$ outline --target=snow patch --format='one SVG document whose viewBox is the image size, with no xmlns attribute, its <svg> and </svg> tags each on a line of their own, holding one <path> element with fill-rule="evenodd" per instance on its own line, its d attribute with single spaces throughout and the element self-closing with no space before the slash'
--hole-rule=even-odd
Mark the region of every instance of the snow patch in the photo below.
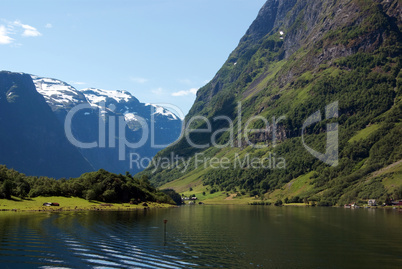
<svg viewBox="0 0 402 269">
<path fill-rule="evenodd" d="M 120 90 L 115 91 L 111 91 L 100 89 L 91 88 L 87 88 L 80 91 L 86 96 L 86 97 L 88 101 L 92 104 L 98 103 L 104 101 L 109 98 L 114 99 L 117 103 L 126 102 L 126 103 L 130 101 L 133 97 L 132 96 L 129 92 Z"/>
<path fill-rule="evenodd" d="M 37 91 L 43 96 L 49 104 L 49 102 L 58 107 L 60 104 L 73 103 L 81 103 L 82 99 L 79 93 L 75 88 L 68 84 L 62 81 L 55 79 L 38 77 L 38 76 L 31 75 L 33 81 Z"/>
<path fill-rule="evenodd" d="M 124 115 L 125 119 L 127 122 L 130 121 L 139 121 L 139 119 L 132 113 L 128 113 Z"/>
<path fill-rule="evenodd" d="M 155 113 L 154 111 L 153 115 L 158 114 L 165 116 L 166 116 L 170 119 L 168 120 L 177 120 L 178 118 L 175 114 L 168 110 L 160 106 L 159 106 L 152 104 L 148 103 L 144 105 L 147 106 L 153 106 L 155 109 Z"/>
<path fill-rule="evenodd" d="M 91 105 L 96 106 L 95 104 L 97 104 L 101 102 L 106 102 L 106 97 L 103 96 L 99 96 L 94 94 L 84 94 L 87 100 Z"/>
</svg>

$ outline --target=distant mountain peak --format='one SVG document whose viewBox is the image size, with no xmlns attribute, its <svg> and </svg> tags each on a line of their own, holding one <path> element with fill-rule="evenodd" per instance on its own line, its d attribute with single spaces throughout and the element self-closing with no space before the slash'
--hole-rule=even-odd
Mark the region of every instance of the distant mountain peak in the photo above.
<svg viewBox="0 0 402 269">
<path fill-rule="evenodd" d="M 156 111 L 153 113 L 154 115 L 157 114 L 162 115 L 168 117 L 169 120 L 178 120 L 179 118 L 172 112 L 161 106 L 160 106 L 153 104 L 148 103 L 144 105 L 147 106 L 151 106 Z"/>
<path fill-rule="evenodd" d="M 108 90 L 92 88 L 87 88 L 80 91 L 85 95 L 87 101 L 92 105 L 90 106 L 99 107 L 100 103 L 104 102 L 106 107 L 109 107 L 111 105 L 115 105 L 115 112 L 120 113 L 126 116 L 126 119 L 135 119 L 134 115 L 140 112 L 136 110 L 141 110 L 145 109 L 150 112 L 148 116 L 154 115 L 158 115 L 162 116 L 167 117 L 168 120 L 180 120 L 174 113 L 163 107 L 158 105 L 149 103 L 145 104 L 139 102 L 130 92 L 122 90 L 116 90 L 112 91 Z"/>
<path fill-rule="evenodd" d="M 78 141 L 93 142 L 99 142 L 101 129 L 100 122 L 104 122 L 107 132 L 105 133 L 106 139 L 110 144 L 104 145 L 107 147 L 97 147 L 89 149 L 78 148 L 79 152 L 95 170 L 102 168 L 118 173 L 122 173 L 129 170 L 135 173 L 146 167 L 130 166 L 129 155 L 133 153 L 144 158 L 151 158 L 162 148 L 172 143 L 180 136 L 182 124 L 181 119 L 169 110 L 159 105 L 142 103 L 128 91 L 122 90 L 108 90 L 93 88 L 78 90 L 67 83 L 56 79 L 21 73 L 25 80 L 21 85 L 21 89 L 14 90 L 7 86 L 8 91 L 0 98 L 8 99 L 8 103 L 18 101 L 22 89 L 28 88 L 42 100 L 42 106 L 52 110 L 62 128 L 66 123 L 66 119 L 70 112 L 73 111 L 73 119 L 70 126 L 74 136 Z M 147 136 L 144 145 L 138 148 L 133 148 L 128 145 L 124 147 L 124 152 L 120 155 L 121 147 L 114 146 L 124 139 L 128 141 L 141 141 L 143 135 Z M 109 124 L 111 119 L 115 119 L 117 129 L 114 137 L 108 138 L 111 128 Z M 4 72 L 4 81 L 10 84 L 12 78 L 16 77 L 15 73 L 9 72 Z M 121 132 L 121 122 L 118 118 L 123 117 L 127 128 Z M 155 135 L 143 130 L 155 130 Z M 79 105 L 85 105 L 76 110 L 72 109 Z M 120 159 L 123 154 L 125 160 Z M 35 102 L 26 101 L 30 104 Z M 28 101 L 29 98 L 22 98 Z"/>
<path fill-rule="evenodd" d="M 113 100 L 118 103 L 124 103 L 133 102 L 139 103 L 138 99 L 135 98 L 132 94 L 127 91 L 121 90 L 117 90 L 111 91 L 102 89 L 92 88 L 86 88 L 79 91 L 81 92 L 85 95 L 87 99 L 90 104 L 98 104 L 101 102 L 106 102 L 110 100 L 110 99 Z"/>
<path fill-rule="evenodd" d="M 46 101 L 53 109 L 59 107 L 59 108 L 70 107 L 81 104 L 86 102 L 86 97 L 72 86 L 60 80 L 55 79 L 51 78 L 47 78 L 31 75 L 33 81 L 35 85 L 37 91 L 44 97 Z"/>
</svg>

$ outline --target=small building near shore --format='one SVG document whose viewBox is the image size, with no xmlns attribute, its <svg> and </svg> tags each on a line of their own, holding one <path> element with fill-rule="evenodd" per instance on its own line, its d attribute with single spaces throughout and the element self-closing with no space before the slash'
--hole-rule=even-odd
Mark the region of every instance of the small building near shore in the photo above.
<svg viewBox="0 0 402 269">
<path fill-rule="evenodd" d="M 369 199 L 368 202 L 368 206 L 377 206 L 377 204 L 375 199 Z"/>
<path fill-rule="evenodd" d="M 43 206 L 60 206 L 59 203 L 47 202 L 43 203 Z"/>
</svg>

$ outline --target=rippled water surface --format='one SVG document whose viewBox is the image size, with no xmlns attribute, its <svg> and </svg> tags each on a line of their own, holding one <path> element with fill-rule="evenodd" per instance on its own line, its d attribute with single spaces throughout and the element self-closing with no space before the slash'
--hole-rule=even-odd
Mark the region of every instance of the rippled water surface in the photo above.
<svg viewBox="0 0 402 269">
<path fill-rule="evenodd" d="M 402 214 L 396 210 L 387 210 L 328 208 L 310 208 L 243 206 L 198 206 L 126 212 L 78 212 L 34 213 L 0 212 L 0 268 L 197 268 L 402 268 Z M 163 222 L 164 218 L 168 220 L 165 243 Z"/>
</svg>

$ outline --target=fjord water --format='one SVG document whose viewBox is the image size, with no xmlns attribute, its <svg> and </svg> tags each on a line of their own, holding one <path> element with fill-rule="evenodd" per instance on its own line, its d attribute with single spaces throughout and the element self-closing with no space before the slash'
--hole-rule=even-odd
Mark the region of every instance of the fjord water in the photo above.
<svg viewBox="0 0 402 269">
<path fill-rule="evenodd" d="M 0 212 L 0 268 L 202 268 L 402 268 L 402 213 L 397 210 L 367 209 L 313 208 L 248 206 L 219 206 L 197 205 L 177 208 L 122 212 L 74 212 L 38 213 Z M 163 219 L 168 219 L 166 238 L 164 242 Z"/>
</svg>

